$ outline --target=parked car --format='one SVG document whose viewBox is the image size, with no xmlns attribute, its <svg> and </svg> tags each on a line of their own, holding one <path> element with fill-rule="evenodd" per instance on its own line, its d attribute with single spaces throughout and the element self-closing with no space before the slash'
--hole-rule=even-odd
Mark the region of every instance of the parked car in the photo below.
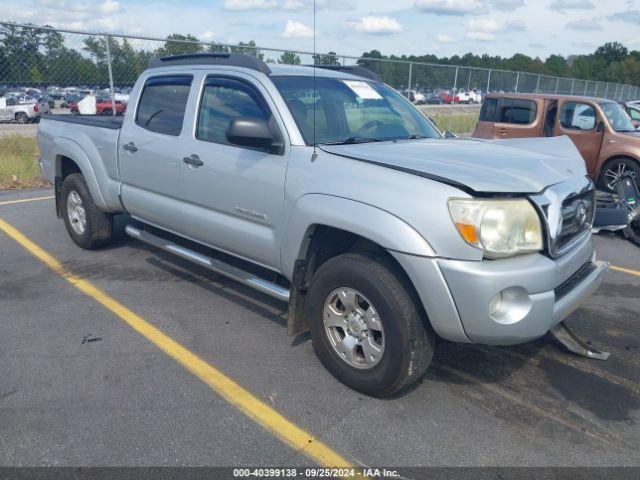
<svg viewBox="0 0 640 480">
<path fill-rule="evenodd" d="M 17 97 L 3 97 L 0 101 L 0 121 L 14 121 L 18 123 L 35 123 L 40 122 L 41 114 L 46 104 L 39 103 L 36 101 L 26 101 L 21 103 Z"/>
<path fill-rule="evenodd" d="M 468 91 L 459 91 L 457 95 L 459 103 L 472 104 L 477 104 L 481 103 L 482 98 L 480 94 L 472 90 Z"/>
<path fill-rule="evenodd" d="M 247 55 L 205 55 L 157 58 L 138 79 L 130 97 L 136 109 L 118 117 L 45 116 L 38 132 L 43 175 L 55 184 L 56 207 L 72 240 L 81 248 L 94 249 L 112 240 L 113 215 L 126 212 L 138 222 L 125 226 L 128 235 L 289 303 L 287 327 L 292 336 L 309 329 L 318 359 L 341 381 L 359 391 L 377 396 L 393 395 L 418 381 L 430 364 L 437 336 L 454 342 L 508 345 L 533 340 L 554 329 L 600 285 L 608 264 L 594 261 L 591 233 L 595 194 L 580 154 L 568 138 L 511 140 L 506 142 L 443 138 L 427 118 L 401 95 L 364 68 L 343 66 L 311 67 L 269 64 Z"/>
<path fill-rule="evenodd" d="M 460 99 L 458 95 L 452 95 L 451 92 L 447 91 L 442 91 L 440 94 L 444 102 L 444 103 L 448 104 L 455 103 L 459 103 Z"/>
<path fill-rule="evenodd" d="M 96 115 L 111 116 L 113 111 L 113 105 L 110 98 L 106 98 L 96 98 Z M 122 115 L 126 109 L 126 104 L 120 101 L 115 101 L 115 107 L 116 115 Z M 77 101 L 72 101 L 69 105 L 72 114 L 79 114 L 79 109 Z"/>
<path fill-rule="evenodd" d="M 630 118 L 632 123 L 636 130 L 640 129 L 640 104 L 636 104 L 629 102 L 631 103 L 623 104 L 626 111 Z"/>
<path fill-rule="evenodd" d="M 418 91 L 414 90 L 406 90 L 403 92 L 406 98 L 407 98 L 413 103 L 417 105 L 421 105 L 425 103 L 425 95 L 422 93 Z"/>
<path fill-rule="evenodd" d="M 585 97 L 540 94 L 536 95 L 524 94 L 490 94 L 485 98 L 473 136 L 479 138 L 490 138 L 503 139 L 525 137 L 549 137 L 565 135 L 572 139 L 585 161 L 588 173 L 597 183 L 600 188 L 611 191 L 621 175 L 628 173 L 636 178 L 640 178 L 640 137 L 624 109 L 619 103 L 610 100 Z"/>
<path fill-rule="evenodd" d="M 427 104 L 433 105 L 434 104 L 440 105 L 445 103 L 443 96 L 438 93 L 434 92 L 427 94 L 425 97 L 424 103 Z"/>
</svg>

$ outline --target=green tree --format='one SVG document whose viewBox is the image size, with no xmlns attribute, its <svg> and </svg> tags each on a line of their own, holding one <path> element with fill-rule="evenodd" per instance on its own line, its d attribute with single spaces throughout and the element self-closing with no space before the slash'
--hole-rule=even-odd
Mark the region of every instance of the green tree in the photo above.
<svg viewBox="0 0 640 480">
<path fill-rule="evenodd" d="M 301 64 L 301 60 L 299 56 L 293 52 L 284 52 L 280 57 L 278 60 L 278 63 L 283 64 L 293 65 L 297 65 Z"/>
</svg>

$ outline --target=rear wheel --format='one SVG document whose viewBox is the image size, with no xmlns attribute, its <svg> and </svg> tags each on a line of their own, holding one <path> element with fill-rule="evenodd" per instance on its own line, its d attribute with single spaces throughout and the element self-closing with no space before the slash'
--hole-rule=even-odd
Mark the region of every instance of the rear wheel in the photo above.
<svg viewBox="0 0 640 480">
<path fill-rule="evenodd" d="M 29 120 L 28 115 L 24 112 L 17 112 L 15 115 L 15 119 L 17 123 L 24 124 L 28 123 Z"/>
<path fill-rule="evenodd" d="M 638 182 L 640 179 L 640 166 L 636 161 L 623 157 L 610 160 L 602 167 L 598 181 L 598 186 L 603 190 L 610 192 L 615 192 L 615 184 L 625 175 L 630 175 Z"/>
<path fill-rule="evenodd" d="M 68 232 L 74 243 L 84 249 L 95 249 L 109 242 L 112 236 L 113 215 L 101 210 L 96 206 L 82 174 L 71 174 L 65 178 L 60 198 L 62 215 Z"/>
<path fill-rule="evenodd" d="M 315 352 L 322 363 L 335 377 L 348 386 L 365 394 L 383 397 L 398 393 L 420 380 L 430 363 L 434 348 L 434 334 L 427 325 L 423 312 L 413 292 L 392 263 L 373 254 L 355 253 L 345 253 L 325 262 L 314 275 L 311 282 L 308 299 L 308 317 Z"/>
</svg>

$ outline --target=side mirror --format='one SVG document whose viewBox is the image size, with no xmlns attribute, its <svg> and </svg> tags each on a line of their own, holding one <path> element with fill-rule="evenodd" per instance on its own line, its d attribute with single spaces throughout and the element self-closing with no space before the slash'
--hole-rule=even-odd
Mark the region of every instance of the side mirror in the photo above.
<svg viewBox="0 0 640 480">
<path fill-rule="evenodd" d="M 597 125 L 597 127 L 596 131 L 599 132 L 604 132 L 605 130 L 605 125 L 604 121 L 601 120 Z"/>
<path fill-rule="evenodd" d="M 226 138 L 230 143 L 235 145 L 253 148 L 265 148 L 272 153 L 277 153 L 281 151 L 282 145 L 275 137 L 267 121 L 263 119 L 251 117 L 234 118 L 229 124 L 226 131 Z"/>
</svg>

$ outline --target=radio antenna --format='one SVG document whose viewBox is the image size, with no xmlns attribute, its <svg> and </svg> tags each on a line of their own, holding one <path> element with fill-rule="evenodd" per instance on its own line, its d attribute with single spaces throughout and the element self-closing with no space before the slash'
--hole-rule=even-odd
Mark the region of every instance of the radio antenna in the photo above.
<svg viewBox="0 0 640 480">
<path fill-rule="evenodd" d="M 316 82 L 316 64 L 317 60 L 316 39 L 317 34 L 316 27 L 316 0 L 313 0 L 313 68 L 313 135 L 313 148 L 312 161 L 315 161 L 317 157 L 316 136 L 316 105 L 317 101 Z"/>
</svg>

